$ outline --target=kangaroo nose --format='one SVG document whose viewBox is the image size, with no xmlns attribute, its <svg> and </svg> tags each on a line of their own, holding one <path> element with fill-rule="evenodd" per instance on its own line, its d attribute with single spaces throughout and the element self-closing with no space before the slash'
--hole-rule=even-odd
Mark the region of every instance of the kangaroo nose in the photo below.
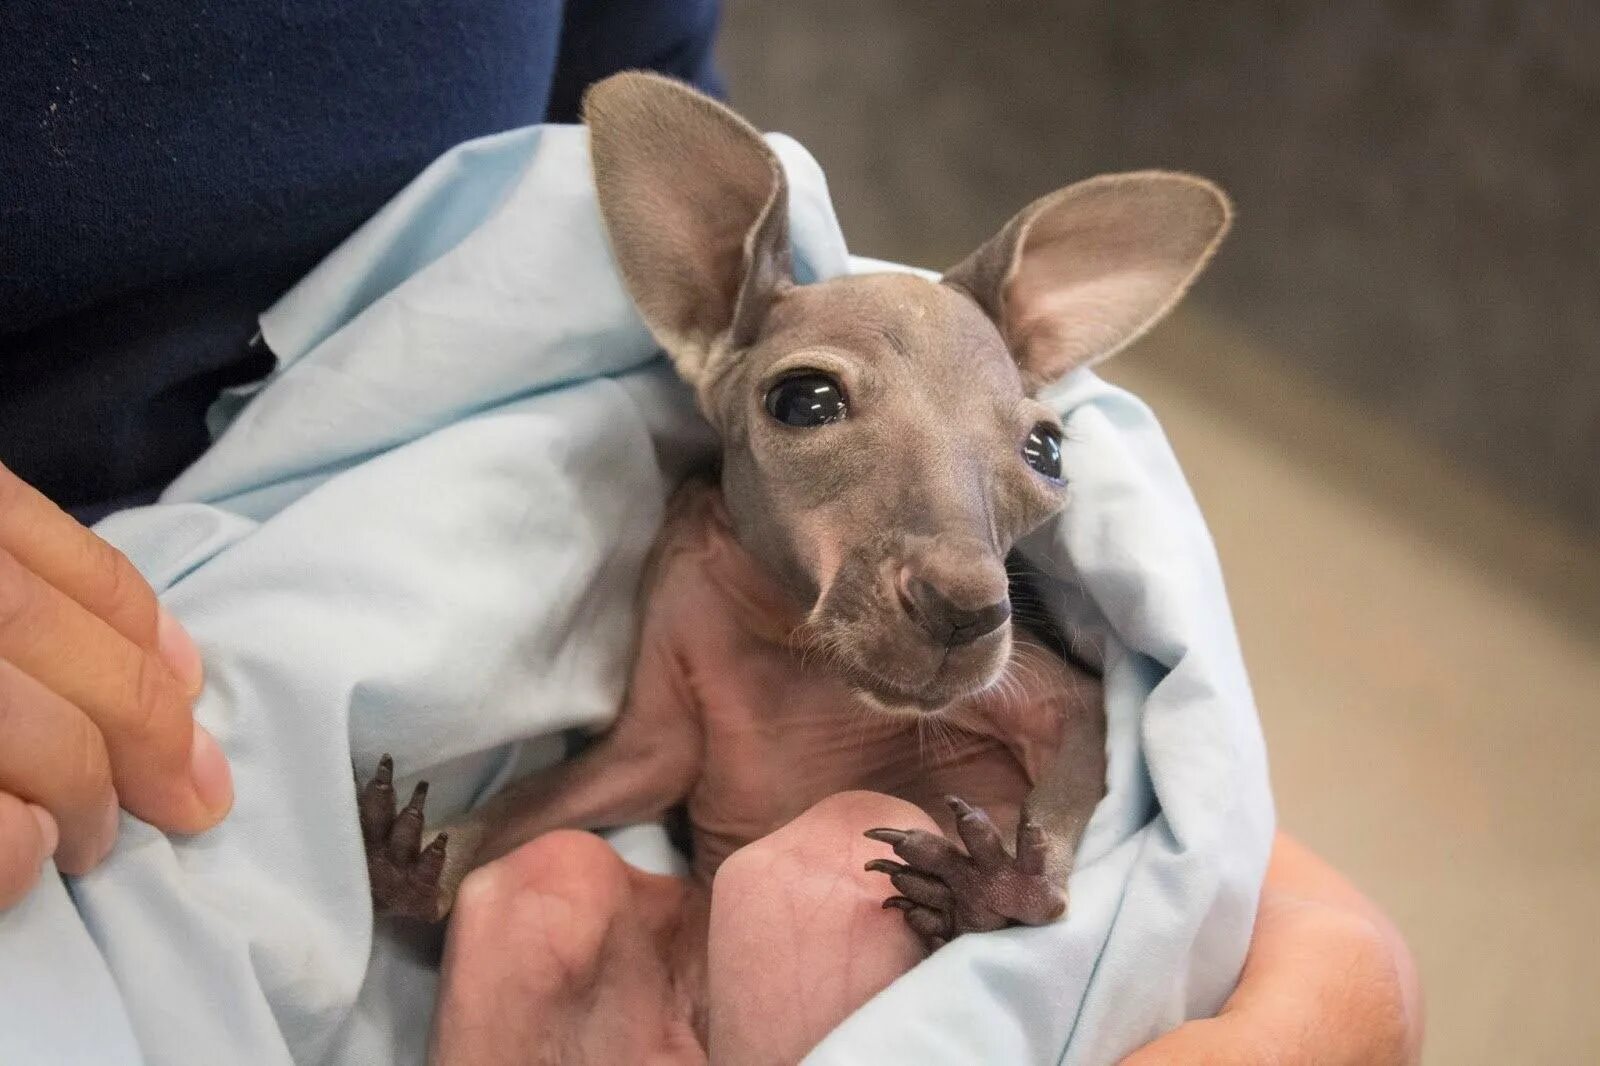
<svg viewBox="0 0 1600 1066">
<path fill-rule="evenodd" d="M 1012 613 L 1008 597 L 975 609 L 960 607 L 935 585 L 921 578 L 903 572 L 898 585 L 901 603 L 908 616 L 917 622 L 937 642 L 951 647 L 970 643 L 994 631 L 1006 622 Z"/>
</svg>

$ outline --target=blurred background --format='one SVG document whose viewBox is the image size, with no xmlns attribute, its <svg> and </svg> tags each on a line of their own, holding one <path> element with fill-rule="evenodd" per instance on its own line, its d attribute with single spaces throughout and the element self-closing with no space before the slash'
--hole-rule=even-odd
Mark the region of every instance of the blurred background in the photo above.
<svg viewBox="0 0 1600 1066">
<path fill-rule="evenodd" d="M 1031 198 L 1097 171 L 1151 167 L 1196 170 L 1230 189 L 1240 212 L 1233 235 L 1185 308 L 1106 370 L 1156 408 L 1193 483 L 1219 545 L 1267 735 L 1282 823 L 1340 866 L 1394 916 L 1419 956 L 1428 1002 L 1428 1063 L 1600 1063 L 1600 436 L 1600 6 L 1583 0 L 1526 4 L 1480 0 L 1351 0 L 1338 4 L 998 2 L 994 0 L 727 0 L 721 53 L 732 102 L 761 127 L 792 133 L 821 159 L 854 250 L 937 268 L 955 262 Z"/>
</svg>

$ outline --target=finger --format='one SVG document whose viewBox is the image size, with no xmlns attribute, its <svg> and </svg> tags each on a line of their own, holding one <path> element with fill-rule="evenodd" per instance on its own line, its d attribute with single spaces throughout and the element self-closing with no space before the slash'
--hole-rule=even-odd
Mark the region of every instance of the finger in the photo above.
<svg viewBox="0 0 1600 1066">
<path fill-rule="evenodd" d="M 160 607 L 152 589 L 126 557 L 0 464 L 0 548 L 45 582 L 104 621 L 133 644 L 161 657 L 190 695 L 198 693 L 202 680 L 201 660 L 197 650 L 180 625 Z"/>
<path fill-rule="evenodd" d="M 954 934 L 953 919 L 949 912 L 924 906 L 904 897 L 890 897 L 881 904 L 886 909 L 897 909 L 903 912 L 906 923 L 923 938 L 936 942 L 931 946 L 939 946 Z"/>
<path fill-rule="evenodd" d="M 865 864 L 865 870 L 887 874 L 896 890 L 913 902 L 933 907 L 947 907 L 952 903 L 953 893 L 949 886 L 937 878 L 886 859 L 874 859 Z"/>
<path fill-rule="evenodd" d="M 421 889 L 431 893 L 438 893 L 438 883 L 446 861 L 448 846 L 448 833 L 439 833 L 421 852 L 415 865 L 409 875 L 409 879 Z"/>
<path fill-rule="evenodd" d="M 103 734 L 116 790 L 126 809 L 163 829 L 194 833 L 216 824 L 232 803 L 232 785 L 226 761 L 212 737 L 194 725 L 189 697 L 171 672 L 104 622 L 26 569 L 8 553 L 0 549 L 0 656 L 83 711 Z"/>
<path fill-rule="evenodd" d="M 90 720 L 77 708 L 5 660 L 0 660 L 0 789 L 48 811 L 60 830 L 60 845 L 55 850 L 57 865 L 66 874 L 82 874 L 96 865 L 110 849 L 116 837 L 118 810 L 104 739 Z"/>
<path fill-rule="evenodd" d="M 58 832 L 52 817 L 42 808 L 0 791 L 0 909 L 7 908 L 21 900 L 38 881 L 42 864 L 54 850 L 58 840 Z"/>
<path fill-rule="evenodd" d="M 1019 823 L 1017 831 L 1016 862 L 1018 872 L 1031 876 L 1038 876 L 1044 873 L 1049 842 L 1043 827 L 1025 816 Z"/>
<path fill-rule="evenodd" d="M 920 830 L 872 829 L 863 834 L 872 839 L 890 844 L 896 854 L 902 859 L 914 866 L 937 869 L 950 866 L 954 862 L 968 862 L 967 856 L 949 840 L 939 834 Z"/>
<path fill-rule="evenodd" d="M 424 822 L 423 812 L 428 788 L 427 782 L 419 782 L 415 787 L 410 800 L 394 819 L 388 843 L 388 855 L 397 862 L 409 862 L 417 858 Z"/>
<path fill-rule="evenodd" d="M 386 753 L 380 760 L 372 779 L 358 791 L 358 814 L 364 842 L 370 846 L 379 845 L 387 842 L 396 814 L 396 800 L 392 783 L 393 761 Z"/>
<path fill-rule="evenodd" d="M 988 872 L 997 871 L 1010 865 L 1010 858 L 999 832 L 987 814 L 956 796 L 946 796 L 946 802 L 956 817 L 956 827 L 969 855 L 981 870 Z"/>
</svg>

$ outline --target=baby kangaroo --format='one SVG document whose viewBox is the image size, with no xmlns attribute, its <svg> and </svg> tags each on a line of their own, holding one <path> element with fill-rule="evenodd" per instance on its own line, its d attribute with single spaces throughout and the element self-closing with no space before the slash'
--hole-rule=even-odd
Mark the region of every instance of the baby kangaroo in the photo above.
<svg viewBox="0 0 1600 1066">
<path fill-rule="evenodd" d="M 1063 425 L 1036 393 L 1068 372 L 1113 355 L 1169 311 L 1210 257 L 1230 223 L 1228 200 L 1206 180 L 1151 171 L 1092 178 L 1038 199 L 938 282 L 892 272 L 797 285 L 791 272 L 786 179 L 775 154 L 751 126 L 719 104 L 668 79 L 625 73 L 593 87 L 584 105 L 601 212 L 621 274 L 646 323 L 686 382 L 723 443 L 718 481 L 680 490 L 646 572 L 638 660 L 616 725 L 576 758 L 507 789 L 422 847 L 422 791 L 396 816 L 387 760 L 359 798 L 377 912 L 436 920 L 448 914 L 465 873 L 551 830 L 622 825 L 686 808 L 692 851 L 682 922 L 705 924 L 704 896 L 721 862 L 839 792 L 869 789 L 922 807 L 945 832 L 887 826 L 868 832 L 900 858 L 873 861 L 897 892 L 886 900 L 928 944 L 1013 924 L 1045 924 L 1063 916 L 1075 848 L 1105 788 L 1104 716 L 1097 670 L 1062 651 L 1060 638 L 1014 621 L 1007 558 L 1014 542 L 1064 506 Z M 702 964 L 688 958 L 670 963 L 682 993 Z M 678 952 L 704 952 L 704 934 L 663 938 Z"/>
</svg>

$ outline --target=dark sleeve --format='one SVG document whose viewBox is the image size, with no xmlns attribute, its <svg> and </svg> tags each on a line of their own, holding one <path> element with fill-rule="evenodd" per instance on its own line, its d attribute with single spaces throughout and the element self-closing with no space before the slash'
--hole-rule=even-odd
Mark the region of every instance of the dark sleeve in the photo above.
<svg viewBox="0 0 1600 1066">
<path fill-rule="evenodd" d="M 242 0 L 144 0 L 116 3 L 0 0 L 0 463 L 85 518 L 149 498 L 207 447 L 204 413 L 220 387 L 259 376 L 270 363 L 247 348 L 258 314 L 436 157 L 463 140 L 543 120 L 548 108 L 563 20 L 561 0 Z"/>
<path fill-rule="evenodd" d="M 591 83 L 622 70 L 648 69 L 686 81 L 719 98 L 724 90 L 715 65 L 713 48 L 720 12 L 720 0 L 567 0 L 548 115 L 552 122 L 577 122 L 582 93 Z"/>
<path fill-rule="evenodd" d="M 0 0 L 0 284 L 0 462 L 85 519 L 148 499 L 207 447 L 204 413 L 220 387 L 261 376 L 271 358 L 248 346 L 258 314 L 440 153 L 469 138 L 551 118 L 571 122 L 586 84 L 624 68 L 653 68 L 717 91 L 712 59 L 718 0 L 340 0 L 274 0 L 272 4 L 165 0 L 109 5 L 37 0 Z"/>
</svg>

